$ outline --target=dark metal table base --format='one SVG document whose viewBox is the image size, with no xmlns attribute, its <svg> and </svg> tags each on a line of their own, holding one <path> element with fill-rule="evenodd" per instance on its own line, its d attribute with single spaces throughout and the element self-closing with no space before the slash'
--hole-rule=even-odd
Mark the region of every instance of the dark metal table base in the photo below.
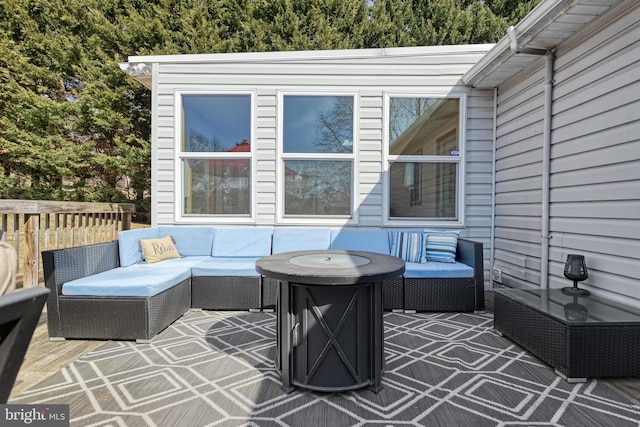
<svg viewBox="0 0 640 427">
<path fill-rule="evenodd" d="M 280 253 L 262 258 L 256 262 L 256 270 L 265 276 L 278 280 L 276 369 L 281 373 L 284 391 L 290 392 L 297 387 L 326 392 L 344 391 L 367 387 L 377 393 L 381 390 L 384 359 L 382 282 L 401 276 L 405 269 L 405 263 L 400 258 L 372 252 L 336 250 L 309 250 Z"/>
<path fill-rule="evenodd" d="M 277 310 L 278 314 L 276 367 L 282 376 L 283 390 L 288 393 L 297 387 L 326 392 L 344 391 L 367 387 L 376 393 L 380 391 L 384 364 L 382 282 L 329 287 L 320 285 L 301 284 L 281 281 Z"/>
</svg>

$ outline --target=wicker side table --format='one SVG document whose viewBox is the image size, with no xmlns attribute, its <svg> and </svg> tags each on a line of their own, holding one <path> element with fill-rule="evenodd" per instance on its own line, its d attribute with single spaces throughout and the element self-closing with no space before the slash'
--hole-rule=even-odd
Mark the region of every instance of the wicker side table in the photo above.
<svg viewBox="0 0 640 427">
<path fill-rule="evenodd" d="M 565 295 L 558 289 L 542 290 L 496 289 L 494 293 L 494 327 L 497 332 L 509 338 L 529 351 L 554 368 L 556 373 L 569 382 L 582 382 L 589 378 L 620 377 L 640 377 L 640 313 L 637 309 L 595 296 L 583 297 L 573 297 Z"/>
</svg>

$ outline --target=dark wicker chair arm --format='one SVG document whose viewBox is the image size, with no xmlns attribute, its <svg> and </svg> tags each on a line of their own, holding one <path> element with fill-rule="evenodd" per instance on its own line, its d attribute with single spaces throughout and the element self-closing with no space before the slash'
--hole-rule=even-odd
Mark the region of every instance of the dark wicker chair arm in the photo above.
<svg viewBox="0 0 640 427">
<path fill-rule="evenodd" d="M 45 286 L 52 292 L 47 300 L 48 329 L 50 337 L 64 337 L 61 331 L 60 304 L 60 299 L 62 295 L 62 285 L 69 281 L 88 276 L 119 267 L 119 253 L 117 240 L 112 242 L 102 243 L 76 247 L 43 251 L 42 258 Z"/>
<path fill-rule="evenodd" d="M 481 311 L 485 309 L 484 294 L 484 271 L 483 248 L 483 243 L 461 238 L 458 240 L 456 260 L 474 268 L 475 293 L 476 305 L 476 310 Z"/>
<path fill-rule="evenodd" d="M 43 251 L 42 256 L 44 276 L 46 286 L 54 292 L 59 294 L 59 287 L 63 284 L 72 280 L 88 276 L 119 267 L 119 262 L 118 241 L 109 242 L 68 248 Z"/>
</svg>

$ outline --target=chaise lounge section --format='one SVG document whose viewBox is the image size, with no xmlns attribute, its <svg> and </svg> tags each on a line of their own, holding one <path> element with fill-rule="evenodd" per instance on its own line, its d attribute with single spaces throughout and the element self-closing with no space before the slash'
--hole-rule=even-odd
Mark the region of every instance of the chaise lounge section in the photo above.
<svg viewBox="0 0 640 427">
<path fill-rule="evenodd" d="M 255 271 L 255 262 L 262 256 L 296 250 L 321 249 L 360 250 L 391 254 L 398 248 L 394 244 L 394 230 L 368 230 L 309 228 L 218 228 L 203 226 L 162 226 L 120 232 L 117 241 L 92 245 L 46 251 L 42 252 L 46 286 L 52 291 L 47 304 L 49 334 L 52 340 L 65 338 L 131 340 L 147 342 L 190 309 L 233 310 L 272 310 L 276 304 L 277 284 L 274 280 L 262 277 Z M 451 249 L 455 255 L 455 262 L 423 262 L 407 262 L 404 276 L 383 282 L 384 309 L 399 311 L 484 311 L 484 287 L 482 243 L 460 238 Z M 171 237 L 177 256 L 157 262 L 145 258 L 141 242 L 153 242 Z"/>
<path fill-rule="evenodd" d="M 190 275 L 185 275 L 183 270 L 166 267 L 150 274 L 141 268 L 120 267 L 117 241 L 43 252 L 43 263 L 46 285 L 51 291 L 47 304 L 48 329 L 51 340 L 61 340 L 67 338 L 87 339 L 148 341 L 188 311 L 191 304 L 191 284 Z M 73 290 L 74 281 L 91 278 L 97 285 L 89 292 L 84 292 L 80 289 Z M 132 282 L 137 283 L 137 292 L 114 290 Z M 171 285 L 165 289 L 159 287 L 160 278 Z M 90 293 L 85 296 L 78 293 Z"/>
</svg>

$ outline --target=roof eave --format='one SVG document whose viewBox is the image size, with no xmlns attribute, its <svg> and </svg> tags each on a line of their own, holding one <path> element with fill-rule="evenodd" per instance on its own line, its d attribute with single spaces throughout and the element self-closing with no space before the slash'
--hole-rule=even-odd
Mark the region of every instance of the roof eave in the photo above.
<svg viewBox="0 0 640 427">
<path fill-rule="evenodd" d="M 611 8 L 622 2 L 624 0 L 543 0 L 524 18 L 514 28 L 519 46 L 536 49 L 552 50 L 564 42 L 573 34 L 578 31 Z M 463 82 L 470 86 L 480 88 L 493 88 L 503 83 L 540 58 L 534 55 L 517 55 L 511 49 L 511 43 L 507 33 L 481 60 L 468 70 L 463 77 Z M 552 39 L 538 36 L 574 6 L 588 6 L 594 8 L 602 8 L 591 21 L 575 23 L 573 32 L 567 32 Z M 565 27 L 573 24 L 563 23 Z"/>
<path fill-rule="evenodd" d="M 489 44 L 471 44 L 467 45 L 397 47 L 387 48 L 351 49 L 319 50 L 293 51 L 245 52 L 202 54 L 157 55 L 141 56 L 128 56 L 129 63 L 221 63 L 284 62 L 292 61 L 360 59 L 425 55 L 459 54 L 464 52 L 481 53 L 488 51 L 493 45 Z"/>
<path fill-rule="evenodd" d="M 469 45 L 439 46 L 426 46 L 368 49 L 324 50 L 296 51 L 224 53 L 208 54 L 154 55 L 146 56 L 129 56 L 129 62 L 119 63 L 120 69 L 151 90 L 153 83 L 153 64 L 183 64 L 266 63 L 312 61 L 324 61 L 352 59 L 365 59 L 389 57 L 407 57 L 419 55 L 437 56 L 467 54 L 484 55 L 494 46 L 490 44 L 471 44 Z"/>
</svg>

